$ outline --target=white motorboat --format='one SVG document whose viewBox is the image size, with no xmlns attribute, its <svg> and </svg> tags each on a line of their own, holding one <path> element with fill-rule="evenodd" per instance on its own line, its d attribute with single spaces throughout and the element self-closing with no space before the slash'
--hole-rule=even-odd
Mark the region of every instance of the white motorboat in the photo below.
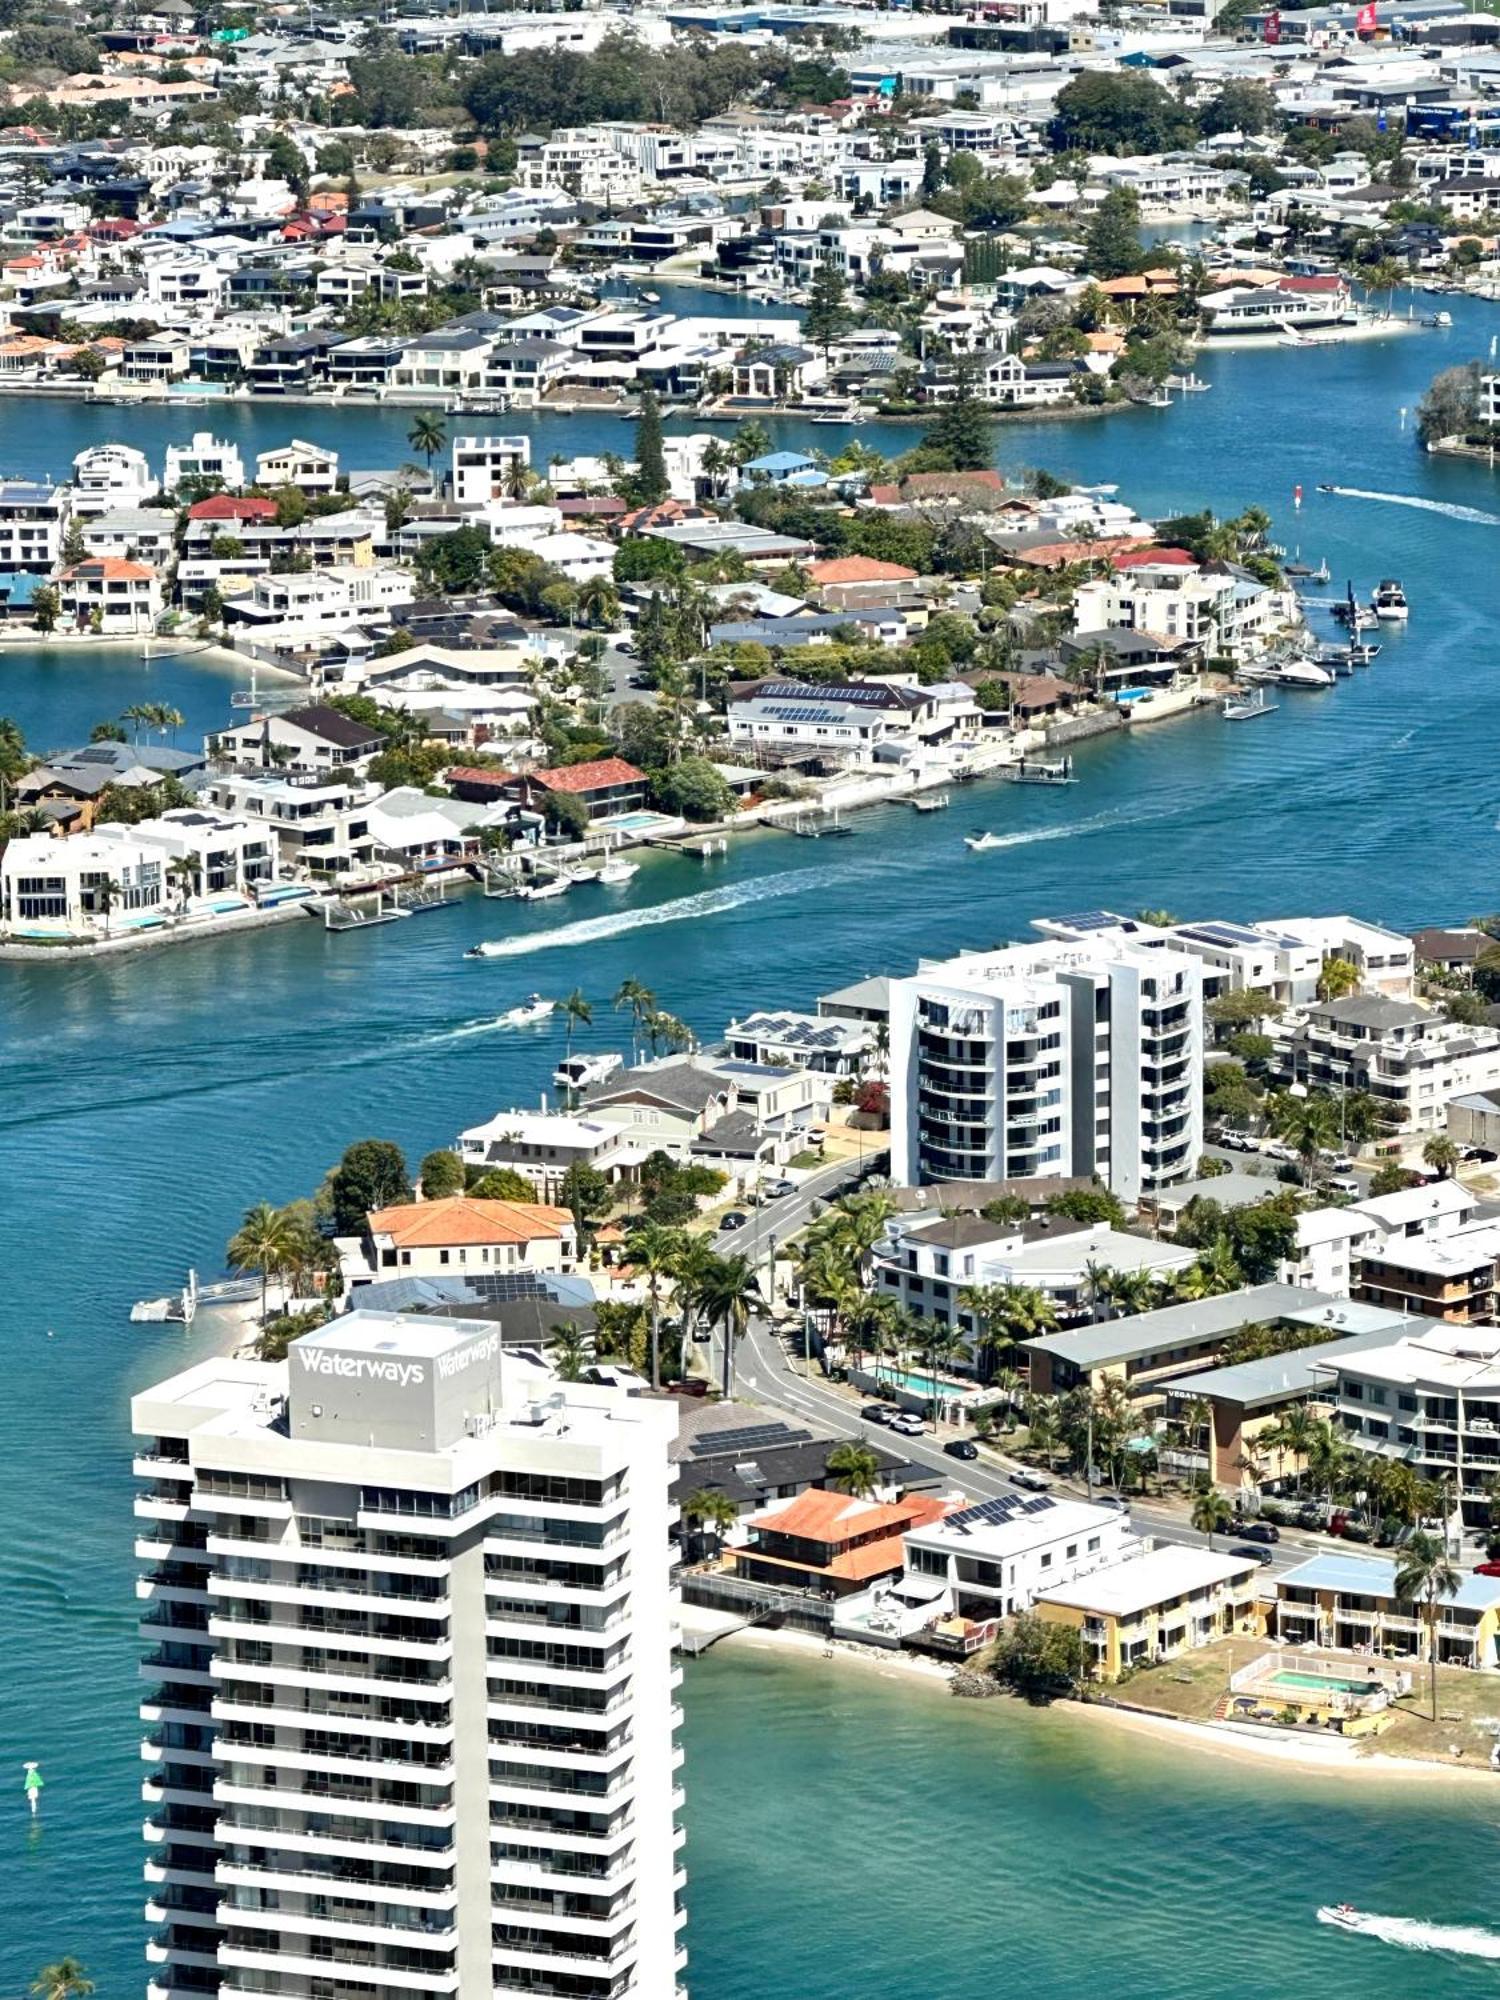
<svg viewBox="0 0 1500 2000">
<path fill-rule="evenodd" d="M 614 1051 L 591 1055 L 576 1055 L 563 1059 L 553 1074 L 554 1085 L 560 1090 L 577 1092 L 593 1084 L 605 1081 L 623 1067 L 623 1057 Z"/>
<path fill-rule="evenodd" d="M 971 852 L 981 852 L 1000 847 L 1004 844 L 1001 837 L 989 831 L 964 836 L 964 844 Z"/>
<path fill-rule="evenodd" d="M 914 796 L 911 801 L 913 809 L 921 813 L 932 813 L 946 809 L 950 802 L 948 793 L 944 792 L 933 796 Z"/>
<path fill-rule="evenodd" d="M 1378 584 L 1373 595 L 1372 604 L 1376 618 L 1381 621 L 1392 622 L 1405 622 L 1409 617 L 1409 606 L 1401 583 L 1394 579 L 1383 579 Z"/>
<path fill-rule="evenodd" d="M 1363 1929 L 1363 1915 L 1352 1906 L 1344 1904 L 1333 1906 L 1323 1906 L 1317 1910 L 1317 1919 L 1321 1923 L 1356 1931 Z"/>
<path fill-rule="evenodd" d="M 508 1010 L 497 1017 L 497 1026 L 518 1027 L 533 1025 L 552 1017 L 556 1011 L 556 1003 L 540 994 L 533 994 L 524 1002 Z"/>
<path fill-rule="evenodd" d="M 526 900 L 549 900 L 565 895 L 574 884 L 568 876 L 560 875 L 545 881 L 521 886 L 516 892 L 518 898 Z"/>
<path fill-rule="evenodd" d="M 601 884 L 611 886 L 624 884 L 631 880 L 639 870 L 640 864 L 624 860 L 616 856 L 604 863 L 597 872 L 597 879 Z"/>
<path fill-rule="evenodd" d="M 579 867 L 569 867 L 564 873 L 564 877 L 571 885 L 582 885 L 594 882 L 598 879 L 599 871 L 592 867 L 583 866 Z"/>
<path fill-rule="evenodd" d="M 1272 677 L 1281 685 L 1293 688 L 1320 689 L 1334 686 L 1336 677 L 1332 671 L 1319 665 L 1311 658 L 1299 657 L 1277 663 Z"/>
</svg>

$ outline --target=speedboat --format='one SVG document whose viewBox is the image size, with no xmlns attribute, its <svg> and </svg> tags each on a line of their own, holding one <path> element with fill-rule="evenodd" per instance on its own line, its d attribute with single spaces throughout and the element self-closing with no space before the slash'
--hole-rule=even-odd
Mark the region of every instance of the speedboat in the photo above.
<svg viewBox="0 0 1500 2000">
<path fill-rule="evenodd" d="M 1333 672 L 1308 658 L 1295 658 L 1279 663 L 1275 670 L 1274 679 L 1282 685 L 1294 688 L 1320 689 L 1334 685 L 1335 677 Z"/>
<path fill-rule="evenodd" d="M 619 885 L 630 881 L 639 870 L 639 864 L 615 857 L 602 864 L 597 872 L 597 880 L 604 885 Z"/>
<path fill-rule="evenodd" d="M 506 947 L 503 941 L 480 941 L 469 948 L 463 955 L 467 958 L 483 959 L 492 956 L 499 956 L 504 954 Z"/>
<path fill-rule="evenodd" d="M 1361 1927 L 1361 1913 L 1352 1906 L 1345 1904 L 1320 1907 L 1317 1913 L 1318 1921 L 1327 1924 L 1355 1931 Z"/>
<path fill-rule="evenodd" d="M 1404 622 L 1409 618 L 1409 606 L 1401 583 L 1394 579 L 1384 579 L 1378 583 L 1373 595 L 1372 603 L 1376 618 L 1383 621 Z"/>
<path fill-rule="evenodd" d="M 497 1017 L 497 1025 L 512 1027 L 532 1025 L 551 1017 L 556 1011 L 555 1002 L 538 994 L 533 994 L 524 1002 L 508 1010 Z"/>
<path fill-rule="evenodd" d="M 1004 844 L 1001 838 L 988 830 L 974 834 L 964 836 L 964 843 L 970 851 L 980 852 L 1000 847 Z"/>
<path fill-rule="evenodd" d="M 554 1072 L 553 1081 L 558 1090 L 579 1091 L 592 1084 L 603 1082 L 623 1067 L 623 1057 L 614 1051 L 593 1055 L 575 1055 L 564 1059 Z"/>
<path fill-rule="evenodd" d="M 516 890 L 517 897 L 526 900 L 549 900 L 566 894 L 573 885 L 571 880 L 565 876 L 559 876 L 539 883 L 524 885 Z"/>
</svg>

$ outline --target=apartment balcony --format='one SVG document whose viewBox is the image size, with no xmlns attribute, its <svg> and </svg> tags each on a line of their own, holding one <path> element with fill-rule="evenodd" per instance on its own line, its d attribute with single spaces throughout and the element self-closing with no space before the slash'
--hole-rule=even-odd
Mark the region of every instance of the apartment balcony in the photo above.
<svg viewBox="0 0 1500 2000">
<path fill-rule="evenodd" d="M 181 1728 L 205 1725 L 210 1718 L 209 1702 L 194 1703 L 188 1698 L 196 1691 L 191 1689 L 172 1690 L 154 1689 L 138 1706 L 138 1717 L 144 1724 Z"/>
<path fill-rule="evenodd" d="M 543 1759 L 548 1767 L 565 1772 L 607 1772 L 628 1761 L 633 1754 L 635 1746 L 633 1734 L 627 1734 L 624 1740 L 609 1746 L 592 1747 L 580 1738 L 560 1741 L 543 1732 L 521 1736 L 498 1736 L 491 1732 L 489 1740 L 490 1755 L 509 1762 L 519 1755 Z"/>
<path fill-rule="evenodd" d="M 208 1783 L 200 1785 L 185 1776 L 180 1778 L 157 1769 L 150 1772 L 142 1781 L 141 1796 L 147 1807 L 153 1810 L 162 1807 L 180 1806 L 192 1808 L 200 1807 L 210 1802 L 212 1794 Z M 210 1774 L 210 1767 L 205 1765 L 203 1775 L 206 1781 Z"/>
<path fill-rule="evenodd" d="M 586 1609 L 600 1609 L 622 1604 L 631 1594 L 632 1578 L 629 1572 L 607 1582 L 583 1583 L 567 1583 L 545 1577 L 521 1574 L 511 1575 L 489 1572 L 486 1577 L 486 1595 L 542 1604 L 571 1604 Z"/>
<path fill-rule="evenodd" d="M 623 1973 L 636 1959 L 638 1948 L 633 1939 L 609 1952 L 583 1952 L 553 1947 L 542 1941 L 527 1942 L 497 1940 L 493 1945 L 492 1962 L 496 1969 L 495 1988 L 506 1991 L 505 1973 L 521 1971 L 537 1971 L 578 1976 L 596 1973 L 602 1978 Z M 528 1981 L 523 1990 L 533 1993 L 539 1989 Z"/>
<path fill-rule="evenodd" d="M 215 1848 L 220 1844 L 217 1832 L 169 1822 L 163 1819 L 148 1816 L 142 1824 L 143 1839 L 154 1848 L 169 1843 L 174 1847 L 185 1846 Z M 194 1804 L 202 1804 L 203 1798 L 194 1799 Z"/>
<path fill-rule="evenodd" d="M 158 1730 L 140 1741 L 140 1756 L 145 1763 L 156 1765 L 167 1763 L 178 1765 L 184 1772 L 213 1768 L 215 1761 L 213 1748 L 164 1741 Z"/>
<path fill-rule="evenodd" d="M 214 1917 L 221 1926 L 290 1933 L 294 1941 L 308 1935 L 372 1946 L 385 1945 L 449 1951 L 456 1945 L 457 1930 L 451 1914 L 433 1913 L 431 1921 L 407 1922 L 383 1921 L 373 1913 L 368 1921 L 346 1915 L 316 1914 L 284 1908 L 242 1907 L 230 1900 L 219 1903 Z M 324 1882 L 312 1893 L 335 1904 L 364 1896 L 363 1889 L 348 1888 L 341 1894 L 339 1886 Z"/>
<path fill-rule="evenodd" d="M 201 1613 L 206 1613 L 209 1605 L 207 1584 L 195 1584 L 178 1577 L 158 1574 L 137 1577 L 135 1581 L 135 1595 L 138 1601 L 160 1606 L 173 1605 L 190 1607 Z"/>
<path fill-rule="evenodd" d="M 632 1630 L 632 1619 L 625 1613 L 617 1614 L 598 1626 L 563 1624 L 550 1620 L 544 1612 L 527 1613 L 508 1608 L 502 1615 L 486 1608 L 485 1632 L 488 1639 L 549 1640 L 556 1643 L 585 1647 L 611 1648 Z"/>
<path fill-rule="evenodd" d="M 337 1651 L 351 1651 L 400 1659 L 446 1662 L 452 1655 L 451 1639 L 446 1636 L 420 1641 L 407 1637 L 394 1637 L 378 1631 L 357 1632 L 321 1626 L 304 1626 L 237 1619 L 221 1610 L 210 1613 L 206 1626 L 210 1638 Z"/>
<path fill-rule="evenodd" d="M 168 1563 L 209 1565 L 210 1558 L 206 1548 L 189 1538 L 192 1531 L 183 1523 L 169 1524 L 169 1532 L 160 1535 L 138 1536 L 132 1545 L 136 1559 L 155 1568 Z"/>
<path fill-rule="evenodd" d="M 396 1672 L 377 1672 L 362 1663 L 359 1670 L 345 1673 L 297 1665 L 248 1663 L 222 1657 L 214 1658 L 206 1678 L 212 1681 L 232 1681 L 308 1690 L 324 1689 L 378 1696 L 390 1694 L 421 1702 L 446 1703 L 451 1698 L 453 1683 L 446 1673 L 440 1678 L 428 1678 Z M 305 1639 L 299 1634 L 292 1639 L 282 1638 L 282 1644 L 295 1644 L 310 1650 L 325 1650 L 323 1634 Z"/>
<path fill-rule="evenodd" d="M 572 1563 L 607 1563 L 630 1543 L 628 1533 L 615 1533 L 598 1542 L 566 1541 L 543 1529 L 532 1531 L 513 1526 L 488 1529 L 484 1539 L 485 1554 L 505 1554 L 534 1559 L 540 1551 L 546 1551 Z"/>
<path fill-rule="evenodd" d="M 341 1980 L 387 1988 L 395 1992 L 458 1993 L 458 1973 L 456 1968 L 440 1973 L 414 1971 L 381 1962 L 373 1952 L 367 1957 L 362 1947 L 350 1947 L 347 1951 L 314 1955 L 276 1949 L 268 1941 L 265 1949 L 226 1941 L 219 1946 L 219 1965 L 275 1975 L 298 1975 L 335 1984 Z M 260 1989 L 264 1991 L 285 1990 L 279 1986 Z"/>
<path fill-rule="evenodd" d="M 451 1802 L 441 1805 L 414 1805 L 377 1798 L 365 1798 L 308 1786 L 297 1788 L 266 1788 L 219 1778 L 212 1787 L 212 1799 L 221 1806 L 243 1806 L 271 1812 L 296 1812 L 369 1823 L 375 1821 L 433 1829 L 451 1829 L 457 1814 Z"/>
<path fill-rule="evenodd" d="M 170 1925 L 155 1931 L 148 1937 L 145 1956 L 150 1964 L 181 1966 L 212 1970 L 220 1963 L 213 1945 L 211 1924 L 201 1931 L 195 1928 Z"/>
<path fill-rule="evenodd" d="M 257 1896 L 266 1891 L 284 1895 L 328 1898 L 353 1897 L 374 1902 L 394 1902 L 437 1913 L 453 1912 L 457 1907 L 458 1891 L 451 1878 L 451 1869 L 443 1870 L 450 1877 L 445 1886 L 422 1888 L 404 1882 L 388 1883 L 379 1879 L 367 1857 L 362 1864 L 350 1863 L 345 1870 L 300 1871 L 280 1864 L 231 1861 L 220 1858 L 213 1878 L 221 1889 L 242 1888 Z M 234 1908 L 238 1915 L 242 1907 L 235 1902 Z"/>
<path fill-rule="evenodd" d="M 260 1727 L 268 1725 L 302 1734 L 319 1731 L 425 1747 L 452 1746 L 454 1729 L 449 1722 L 419 1722 L 403 1717 L 365 1715 L 353 1710 L 327 1710 L 289 1704 L 240 1702 L 228 1697 L 216 1698 L 206 1712 L 216 1722 Z"/>
<path fill-rule="evenodd" d="M 634 1865 L 623 1861 L 599 1868 L 595 1857 L 583 1856 L 592 1866 L 564 1867 L 556 1865 L 560 1857 L 554 1853 L 547 1862 L 496 1856 L 492 1845 L 490 1880 L 497 1887 L 511 1886 L 543 1892 L 608 1896 L 615 1890 L 632 1882 L 635 1875 Z M 550 1837 L 541 1843 L 550 1846 Z"/>
<path fill-rule="evenodd" d="M 514 1804 L 562 1807 L 594 1813 L 612 1811 L 634 1794 L 634 1779 L 628 1774 L 604 1783 L 596 1783 L 594 1773 L 539 1765 L 513 1770 L 496 1769 L 498 1761 L 492 1757 L 487 1794 L 494 1805 Z"/>
<path fill-rule="evenodd" d="M 344 1583 L 336 1587 L 289 1578 L 272 1580 L 224 1572 L 212 1574 L 206 1587 L 216 1598 L 345 1611 L 361 1617 L 380 1610 L 404 1617 L 446 1619 L 451 1608 L 448 1596 L 364 1590 Z"/>
<path fill-rule="evenodd" d="M 492 1687 L 485 1711 L 490 1723 L 535 1724 L 540 1717 L 554 1718 L 561 1724 L 573 1724 L 585 1729 L 606 1728 L 631 1713 L 634 1698 L 627 1693 L 601 1707 L 569 1703 L 549 1697 L 545 1692 L 530 1697 L 509 1691 L 497 1697 Z"/>
<path fill-rule="evenodd" d="M 311 1812 L 292 1805 L 283 1813 L 264 1812 L 258 1824 L 241 1811 L 217 1820 L 212 1838 L 213 1845 L 246 1847 L 263 1852 L 301 1854 L 350 1860 L 369 1867 L 384 1865 L 451 1869 L 455 1854 L 450 1830 L 411 1824 L 412 1840 L 392 1840 L 384 1829 L 386 1822 L 396 1825 L 385 1810 L 370 1814 L 364 1824 L 376 1830 L 362 1831 L 358 1821 L 336 1831 L 298 1829 L 289 1824 L 293 1816 L 312 1817 Z M 320 1800 L 315 1817 L 321 1820 L 331 1816 Z"/>
<path fill-rule="evenodd" d="M 279 1534 L 265 1539 L 231 1536 L 215 1529 L 206 1537 L 207 1554 L 224 1559 L 226 1564 L 238 1561 L 267 1561 L 308 1566 L 323 1564 L 336 1568 L 358 1568 L 398 1575 L 444 1579 L 451 1566 L 445 1557 L 422 1558 L 374 1553 L 361 1546 L 346 1548 L 289 1541 Z"/>
<path fill-rule="evenodd" d="M 608 1817 L 608 1823 L 598 1828 L 549 1825 L 533 1817 L 516 1813 L 509 1814 L 492 1803 L 490 1822 L 491 1839 L 512 1835 L 555 1853 L 575 1853 L 583 1856 L 617 1852 L 634 1839 L 637 1828 L 633 1811 L 617 1819 L 601 1811 L 601 1817 Z M 593 1810 L 594 1801 L 551 1796 L 540 1802 L 559 1812 Z"/>
<path fill-rule="evenodd" d="M 139 1677 L 156 1681 L 165 1673 L 185 1687 L 211 1689 L 213 1684 L 212 1675 L 207 1665 L 197 1667 L 181 1664 L 170 1658 L 164 1650 L 157 1650 L 143 1657 L 138 1667 Z M 203 1650 L 207 1651 L 205 1633 Z"/>
<path fill-rule="evenodd" d="M 226 1766 L 240 1761 L 291 1772 L 324 1772 L 337 1776 L 355 1768 L 362 1778 L 444 1787 L 451 1779 L 454 1764 L 451 1755 L 419 1760 L 376 1754 L 355 1739 L 345 1748 L 268 1747 L 223 1736 L 214 1739 L 211 1761 Z"/>
<path fill-rule="evenodd" d="M 191 1485 L 195 1478 L 194 1470 L 189 1460 L 164 1457 L 149 1451 L 133 1455 L 131 1465 L 133 1476 L 143 1480 L 159 1479 Z"/>
<path fill-rule="evenodd" d="M 228 1515 L 289 1523 L 294 1511 L 290 1499 L 236 1494 L 219 1490 L 200 1472 L 193 1496 L 193 1505 L 197 1510 L 218 1515 Z"/>
</svg>

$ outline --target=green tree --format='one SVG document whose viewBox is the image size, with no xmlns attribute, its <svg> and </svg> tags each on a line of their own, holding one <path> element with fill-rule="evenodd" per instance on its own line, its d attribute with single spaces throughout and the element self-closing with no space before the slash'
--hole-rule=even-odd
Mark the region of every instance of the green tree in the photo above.
<svg viewBox="0 0 1500 2000">
<path fill-rule="evenodd" d="M 434 412 L 424 412 L 415 417 L 407 433 L 407 441 L 413 450 L 421 453 L 429 471 L 434 457 L 445 448 L 447 441 L 447 431 L 442 419 Z"/>
<path fill-rule="evenodd" d="M 464 1165 L 458 1154 L 446 1149 L 432 1151 L 422 1159 L 419 1169 L 419 1179 L 423 1198 L 429 1201 L 463 1193 L 467 1182 Z"/>
<path fill-rule="evenodd" d="M 1045 1205 L 1047 1214 L 1086 1224 L 1104 1223 L 1119 1230 L 1126 1222 L 1125 1210 L 1118 1197 L 1104 1187 L 1070 1189 L 1047 1199 Z"/>
<path fill-rule="evenodd" d="M 1090 220 L 1085 238 L 1087 270 L 1096 278 L 1110 279 L 1127 275 L 1140 269 L 1143 255 L 1139 233 L 1140 203 L 1134 190 L 1117 186 L 1108 192 Z"/>
<path fill-rule="evenodd" d="M 353 1143 L 344 1153 L 339 1164 L 329 1177 L 329 1190 L 335 1227 L 339 1234 L 362 1234 L 369 1212 L 410 1201 L 412 1193 L 404 1155 L 394 1142 L 369 1139 Z"/>
<path fill-rule="evenodd" d="M 1456 1171 L 1460 1158 L 1459 1150 L 1454 1141 L 1445 1134 L 1434 1134 L 1424 1142 L 1423 1157 L 1425 1164 L 1436 1171 L 1444 1179 L 1451 1178 Z"/>
<path fill-rule="evenodd" d="M 1441 371 L 1432 381 L 1417 405 L 1417 435 L 1424 446 L 1451 437 L 1468 437 L 1479 426 L 1481 365 L 1476 360 Z"/>
<path fill-rule="evenodd" d="M 931 457 L 933 469 L 970 470 L 987 469 L 992 461 L 992 415 L 978 392 L 976 371 L 972 363 L 963 359 L 955 367 L 955 396 L 943 405 L 935 423 L 924 435 L 921 448 L 924 458 Z"/>
<path fill-rule="evenodd" d="M 569 1166 L 560 1183 L 561 1203 L 571 1211 L 580 1237 L 608 1211 L 612 1197 L 610 1183 L 601 1171 L 582 1161 L 575 1161 Z"/>
<path fill-rule="evenodd" d="M 1226 1532 L 1231 1524 L 1233 1515 L 1230 1503 L 1223 1494 L 1213 1488 L 1196 1495 L 1191 1514 L 1191 1524 L 1196 1531 L 1207 1536 L 1208 1548 L 1212 1551 L 1214 1534 Z"/>
<path fill-rule="evenodd" d="M 295 1244 L 294 1226 L 285 1213 L 262 1200 L 247 1211 L 239 1229 L 229 1240 L 226 1255 L 230 1268 L 239 1273 L 256 1272 L 260 1279 L 260 1317 L 264 1322 L 267 1312 L 268 1287 L 271 1277 L 285 1270 L 291 1258 Z"/>
<path fill-rule="evenodd" d="M 1032 1702 L 1043 1703 L 1075 1693 L 1084 1678 L 1086 1663 L 1082 1634 L 1077 1627 L 1044 1620 L 1032 1611 L 1024 1611 L 1009 1621 L 996 1642 L 990 1666 L 995 1677 Z"/>
<path fill-rule="evenodd" d="M 42 1966 L 30 1984 L 29 1991 L 35 2000 L 84 2000 L 96 1991 L 95 1982 L 88 1976 L 86 1967 L 77 1957 L 66 1956 Z"/>
<path fill-rule="evenodd" d="M 660 1389 L 660 1309 L 663 1284 L 674 1276 L 680 1260 L 684 1240 L 680 1231 L 646 1219 L 631 1230 L 626 1243 L 626 1253 L 632 1266 L 645 1277 L 650 1316 L 650 1381 L 653 1389 Z"/>
<path fill-rule="evenodd" d="M 811 345 L 822 348 L 826 357 L 831 344 L 849 330 L 853 320 L 846 303 L 847 286 L 843 275 L 826 254 L 816 265 L 808 291 L 808 304 L 803 316 L 802 329 L 804 337 Z"/>
<path fill-rule="evenodd" d="M 578 1382 L 593 1358 L 591 1344 L 585 1334 L 577 1326 L 564 1322 L 556 1322 L 550 1327 L 547 1348 L 548 1357 L 557 1379 L 563 1382 Z"/>
<path fill-rule="evenodd" d="M 732 816 L 736 809 L 735 794 L 717 768 L 705 757 L 685 757 L 662 776 L 656 788 L 659 800 L 664 810 L 698 822 L 723 820 Z"/>
<path fill-rule="evenodd" d="M 669 490 L 660 409 L 654 392 L 648 388 L 642 394 L 635 444 L 636 468 L 633 480 L 634 495 L 639 503 L 652 504 L 665 498 Z"/>
<path fill-rule="evenodd" d="M 1438 1721 L 1438 1656 L 1437 1615 L 1441 1599 L 1455 1597 L 1463 1580 L 1449 1558 L 1445 1544 L 1429 1534 L 1420 1531 L 1412 1535 L 1402 1549 L 1395 1568 L 1394 1591 L 1398 1603 L 1421 1603 L 1426 1630 L 1429 1664 L 1431 1721 Z"/>
<path fill-rule="evenodd" d="M 725 1533 L 737 1522 L 739 1510 L 733 1498 L 720 1488 L 708 1487 L 688 1495 L 682 1502 L 681 1512 L 684 1520 L 711 1534 L 717 1548 L 722 1549 Z"/>
<path fill-rule="evenodd" d="M 503 1166 L 476 1170 L 466 1170 L 464 1191 L 478 1199 L 533 1203 L 538 1199 L 537 1190 L 533 1182 L 513 1167 Z"/>
<path fill-rule="evenodd" d="M 565 999 L 557 1004 L 555 1011 L 563 1015 L 564 1019 L 567 1057 L 571 1057 L 575 1030 L 580 1026 L 588 1025 L 592 1020 L 592 1006 L 580 989 L 575 988 Z"/>
<path fill-rule="evenodd" d="M 748 1328 L 751 1311 L 761 1302 L 757 1279 L 748 1259 L 741 1255 L 718 1259 L 704 1279 L 700 1296 L 700 1309 L 708 1325 L 720 1328 L 724 1343 L 721 1391 L 727 1399 L 733 1395 L 735 1350 Z"/>
<path fill-rule="evenodd" d="M 1166 89 L 1143 71 L 1084 69 L 1057 94 L 1048 137 L 1056 152 L 1105 153 L 1119 158 L 1163 152 L 1190 143 L 1196 124 L 1190 112 Z"/>
<path fill-rule="evenodd" d="M 638 1058 L 638 1048 L 643 1020 L 654 1010 L 656 996 L 643 982 L 632 976 L 627 976 L 621 983 L 613 998 L 613 1005 L 616 1010 L 628 1007 L 631 1017 L 633 1058 Z"/>
<path fill-rule="evenodd" d="M 60 613 L 60 598 L 57 589 L 50 585 L 43 585 L 34 592 L 31 601 L 32 623 L 37 631 L 44 634 L 50 634 L 56 629 Z"/>
<path fill-rule="evenodd" d="M 877 1453 L 868 1445 L 858 1440 L 847 1440 L 834 1446 L 826 1460 L 826 1471 L 851 1495 L 860 1499 L 870 1499 L 879 1481 L 880 1463 Z"/>
</svg>

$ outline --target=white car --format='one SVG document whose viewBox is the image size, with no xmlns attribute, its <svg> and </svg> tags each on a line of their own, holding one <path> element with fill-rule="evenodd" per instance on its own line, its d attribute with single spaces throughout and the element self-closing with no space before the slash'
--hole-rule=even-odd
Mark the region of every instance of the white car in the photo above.
<svg viewBox="0 0 1500 2000">
<path fill-rule="evenodd" d="M 892 1419 L 889 1426 L 893 1433 L 909 1437 L 921 1436 L 926 1428 L 924 1421 L 912 1413 L 904 1413 Z"/>
</svg>

